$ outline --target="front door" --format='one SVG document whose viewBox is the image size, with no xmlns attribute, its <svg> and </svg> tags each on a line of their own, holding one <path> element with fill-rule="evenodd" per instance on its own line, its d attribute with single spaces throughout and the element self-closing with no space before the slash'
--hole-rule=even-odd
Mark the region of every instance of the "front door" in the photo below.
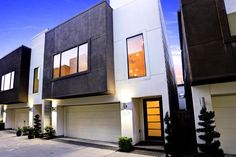
<svg viewBox="0 0 236 157">
<path fill-rule="evenodd" d="M 144 102 L 144 114 L 145 132 L 145 140 L 148 141 L 155 141 L 162 142 L 164 141 L 163 137 L 164 137 L 162 117 L 162 103 L 161 98 L 157 99 L 145 99 Z"/>
</svg>

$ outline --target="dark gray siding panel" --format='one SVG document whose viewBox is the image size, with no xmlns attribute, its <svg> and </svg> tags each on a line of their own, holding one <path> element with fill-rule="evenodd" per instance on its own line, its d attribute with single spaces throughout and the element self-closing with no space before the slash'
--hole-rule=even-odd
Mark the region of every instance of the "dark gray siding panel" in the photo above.
<svg viewBox="0 0 236 157">
<path fill-rule="evenodd" d="M 113 46 L 112 10 L 106 2 L 103 2 L 84 12 L 46 33 L 45 53 L 44 58 L 45 59 L 44 66 L 43 93 L 43 98 L 66 98 L 83 96 L 105 94 L 114 94 L 114 69 Z M 53 56 L 56 54 L 85 43 L 85 42 L 89 42 L 89 68 L 88 72 L 81 74 L 75 74 L 67 77 L 61 78 L 54 80 L 52 79 L 53 71 Z"/>
<path fill-rule="evenodd" d="M 14 86 L 15 87 L 11 90 L 5 91 L 0 92 L 0 104 L 5 104 L 20 103 L 24 103 L 28 101 L 28 93 L 29 73 L 30 65 L 31 49 L 24 46 L 22 46 L 17 49 L 6 56 L 4 58 L 0 59 L 0 81 L 2 78 L 2 76 L 10 72 L 15 71 Z"/>
<path fill-rule="evenodd" d="M 181 20 L 183 27 L 185 28 L 182 36 L 186 36 L 186 41 L 183 41 L 183 45 L 187 45 L 187 49 L 183 49 L 184 57 L 184 66 L 185 71 L 188 75 L 189 80 L 185 80 L 187 81 L 192 85 L 200 85 L 212 83 L 217 83 L 231 81 L 236 81 L 236 53 L 235 40 L 230 41 L 228 36 L 229 32 L 228 26 L 226 20 L 227 16 L 223 5 L 223 1 L 215 0 L 181 0 L 181 13 L 183 18 Z"/>
</svg>

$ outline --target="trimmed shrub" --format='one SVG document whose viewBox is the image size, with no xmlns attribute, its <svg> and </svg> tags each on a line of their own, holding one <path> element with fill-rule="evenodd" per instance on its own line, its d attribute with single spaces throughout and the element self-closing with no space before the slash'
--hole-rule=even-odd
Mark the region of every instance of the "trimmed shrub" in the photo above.
<svg viewBox="0 0 236 157">
<path fill-rule="evenodd" d="M 35 135 L 34 132 L 34 128 L 33 127 L 29 127 L 28 132 L 28 139 L 34 139 Z"/>
<path fill-rule="evenodd" d="M 34 132 L 35 138 L 39 138 L 41 133 L 41 122 L 40 117 L 38 114 L 34 116 Z"/>
<path fill-rule="evenodd" d="M 19 126 L 16 131 L 16 136 L 18 136 L 18 137 L 22 135 L 22 130 Z"/>
<path fill-rule="evenodd" d="M 133 138 L 125 137 L 120 137 L 119 140 L 119 145 L 120 151 L 127 152 L 129 152 L 133 150 L 132 139 Z"/>
<path fill-rule="evenodd" d="M 49 126 L 45 127 L 45 131 L 44 136 L 45 139 L 50 139 L 55 138 L 56 131 L 52 128 L 52 127 Z"/>
<path fill-rule="evenodd" d="M 31 127 L 27 126 L 23 126 L 22 128 L 23 136 L 25 136 L 29 134 L 29 128 Z"/>
<path fill-rule="evenodd" d="M 215 139 L 220 137 L 220 133 L 215 131 L 215 124 L 214 116 L 215 118 L 215 113 L 211 111 L 207 111 L 205 104 L 204 104 L 200 112 L 199 118 L 200 122 L 198 123 L 201 127 L 197 129 L 197 132 L 200 133 L 199 138 L 205 142 L 203 143 L 199 143 L 198 146 L 201 151 L 209 156 L 216 157 L 224 157 L 224 153 L 222 149 L 219 148 L 220 146 L 221 145 L 219 140 L 215 140 Z"/>
</svg>

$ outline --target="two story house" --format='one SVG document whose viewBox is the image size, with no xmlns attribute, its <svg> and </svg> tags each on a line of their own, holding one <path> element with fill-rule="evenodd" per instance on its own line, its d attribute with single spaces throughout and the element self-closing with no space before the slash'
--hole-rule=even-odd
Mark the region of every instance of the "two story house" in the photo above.
<svg viewBox="0 0 236 157">
<path fill-rule="evenodd" d="M 230 154 L 236 154 L 236 139 L 235 135 L 236 131 L 236 114 L 235 116 L 236 108 L 236 33 L 236 0 L 181 0 L 181 8 L 179 16 L 180 30 L 182 46 L 183 62 L 184 67 L 185 89 L 187 105 L 187 109 L 194 113 L 193 120 L 193 126 L 195 123 L 195 128 L 198 128 L 200 110 L 205 103 L 208 109 L 215 111 L 215 116 L 216 130 L 220 132 L 221 134 L 220 140 L 225 153 Z M 202 141 L 198 139 L 198 143 Z"/>
<path fill-rule="evenodd" d="M 149 0 L 148 3 L 144 0 L 110 0 L 110 3 L 103 1 L 82 12 L 74 17 L 50 30 L 46 30 L 33 38 L 31 51 L 31 62 L 28 66 L 29 69 L 27 82 L 28 100 L 25 100 L 25 107 L 28 107 L 25 113 L 29 119 L 24 125 L 32 125 L 32 118 L 34 114 L 40 114 L 44 126 L 50 125 L 55 129 L 58 136 L 62 136 L 92 140 L 112 142 L 117 142 L 120 136 L 127 136 L 132 138 L 134 144 L 143 141 L 154 141 L 159 144 L 164 144 L 164 130 L 163 115 L 167 112 L 178 109 L 178 99 L 172 62 L 168 45 L 163 14 L 162 16 L 161 4 L 159 0 Z M 8 112 L 12 106 L 18 107 L 18 104 L 11 104 L 6 101 L 3 101 L 5 117 L 8 117 Z M 15 122 L 15 126 L 8 125 L 10 129 L 23 124 Z M 13 120 L 5 118 L 6 123 L 11 123 Z M 0 96 L 5 98 L 2 91 Z"/>
</svg>

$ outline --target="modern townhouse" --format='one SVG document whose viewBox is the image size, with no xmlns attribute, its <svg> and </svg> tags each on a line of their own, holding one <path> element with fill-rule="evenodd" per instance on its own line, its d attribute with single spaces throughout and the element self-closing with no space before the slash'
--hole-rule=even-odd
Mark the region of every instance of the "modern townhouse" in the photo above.
<svg viewBox="0 0 236 157">
<path fill-rule="evenodd" d="M 6 101 L 11 99 L 11 95 L 5 96 L 3 91 L 0 92 L 0 103 L 4 105 L 4 120 L 9 128 L 14 128 L 28 124 L 32 126 L 32 119 L 34 114 L 40 114 L 42 118 L 43 126 L 51 125 L 55 129 L 58 136 L 62 136 L 92 140 L 112 142 L 117 142 L 120 136 L 125 136 L 132 137 L 134 144 L 143 141 L 151 141 L 160 144 L 164 144 L 164 130 L 163 115 L 167 112 L 178 109 L 178 100 L 172 63 L 166 38 L 164 19 L 162 14 L 161 5 L 159 0 L 149 0 L 148 3 L 144 0 L 110 0 L 110 3 L 103 1 L 54 28 L 43 32 L 34 38 L 32 42 L 31 64 L 27 64 L 29 78 L 24 79 L 27 83 L 28 97 L 25 97 L 24 104 L 16 104 L 16 101 L 12 102 Z M 14 116 L 14 119 L 8 118 L 11 108 L 21 108 L 20 105 L 27 108 L 23 111 L 26 118 L 22 119 L 23 116 Z M 22 85 L 20 82 L 16 83 L 16 78 L 22 76 L 15 70 L 2 71 L 0 68 L 1 76 L 15 71 L 14 87 L 10 91 L 15 91 L 16 87 Z M 0 60 L 0 65 L 5 63 L 5 58 Z"/>
<path fill-rule="evenodd" d="M 236 114 L 235 116 L 236 108 L 236 48 L 236 0 L 199 0 L 195 1 L 191 0 L 181 0 L 181 9 L 179 19 L 181 29 L 181 38 L 183 54 L 184 72 L 187 107 L 190 110 L 194 111 L 193 126 L 195 121 L 196 129 L 198 126 L 198 116 L 203 103 L 205 103 L 208 109 L 215 111 L 216 128 L 221 134 L 220 140 L 225 153 L 230 154 L 236 154 L 236 139 L 235 135 L 236 131 Z M 199 138 L 197 142 L 201 142 Z"/>
</svg>

